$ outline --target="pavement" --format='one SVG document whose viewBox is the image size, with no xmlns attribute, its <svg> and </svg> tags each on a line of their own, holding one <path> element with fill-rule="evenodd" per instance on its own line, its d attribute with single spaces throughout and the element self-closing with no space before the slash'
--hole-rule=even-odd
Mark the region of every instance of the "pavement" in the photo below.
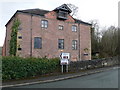
<svg viewBox="0 0 120 90">
<path fill-rule="evenodd" d="M 13 87 L 17 86 L 30 85 L 34 84 L 45 83 L 59 81 L 68 79 L 75 78 L 88 75 L 102 72 L 114 69 L 118 68 L 118 66 L 111 66 L 113 67 L 108 67 L 93 69 L 85 70 L 81 72 L 71 73 L 67 72 L 69 73 L 62 73 L 55 75 L 48 76 L 44 77 L 44 76 L 33 79 L 19 80 L 14 81 L 4 82 L 3 81 L 2 86 L 0 86 L 0 87 L 4 88 L 5 87 Z"/>
</svg>

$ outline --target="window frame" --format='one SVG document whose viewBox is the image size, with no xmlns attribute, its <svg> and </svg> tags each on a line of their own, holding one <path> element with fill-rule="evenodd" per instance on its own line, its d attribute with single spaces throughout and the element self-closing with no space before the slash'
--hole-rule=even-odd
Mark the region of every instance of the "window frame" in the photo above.
<svg viewBox="0 0 120 90">
<path fill-rule="evenodd" d="M 63 30 L 64 28 L 64 26 L 63 25 L 59 25 L 58 28 L 59 30 Z"/>
<path fill-rule="evenodd" d="M 77 50 L 77 42 L 79 41 L 75 40 L 72 40 L 72 50 Z"/>
<path fill-rule="evenodd" d="M 48 20 L 41 20 L 41 28 L 43 28 L 47 29 L 48 27 Z"/>
<path fill-rule="evenodd" d="M 42 49 L 42 38 L 40 37 L 34 37 L 34 49 Z M 39 41 L 37 41 L 38 38 Z M 36 46 L 36 44 L 37 44 L 37 45 Z M 39 45 L 38 46 L 38 44 L 39 44 Z"/>
<path fill-rule="evenodd" d="M 77 26 L 76 25 L 72 25 L 72 32 L 77 32 Z"/>
<path fill-rule="evenodd" d="M 64 39 L 58 39 L 58 49 L 64 49 Z"/>
</svg>

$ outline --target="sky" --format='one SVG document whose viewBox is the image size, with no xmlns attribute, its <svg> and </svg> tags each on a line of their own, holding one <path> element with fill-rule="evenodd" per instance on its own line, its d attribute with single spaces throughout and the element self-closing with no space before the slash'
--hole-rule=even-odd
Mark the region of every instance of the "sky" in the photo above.
<svg viewBox="0 0 120 90">
<path fill-rule="evenodd" d="M 6 30 L 5 26 L 8 21 L 13 15 L 17 10 L 21 10 L 30 9 L 38 8 L 51 11 L 52 10 L 59 6 L 63 4 L 69 4 L 69 3 L 73 4 L 79 8 L 77 16 L 77 18 L 86 22 L 88 22 L 92 20 L 97 20 L 99 25 L 101 29 L 105 27 L 108 27 L 112 25 L 117 27 L 118 25 L 118 4 L 119 0 L 0 0 L 0 46 L 3 46 L 4 41 L 6 32 Z"/>
</svg>

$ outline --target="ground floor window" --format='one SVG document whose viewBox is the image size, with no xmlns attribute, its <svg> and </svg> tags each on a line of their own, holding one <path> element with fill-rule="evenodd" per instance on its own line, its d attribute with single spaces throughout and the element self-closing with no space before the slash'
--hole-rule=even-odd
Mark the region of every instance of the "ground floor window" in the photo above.
<svg viewBox="0 0 120 90">
<path fill-rule="evenodd" d="M 77 50 L 77 40 L 72 40 L 72 48 L 73 50 Z"/>
<path fill-rule="evenodd" d="M 42 38 L 40 37 L 34 37 L 34 48 L 37 49 L 41 49 L 42 47 Z"/>
<path fill-rule="evenodd" d="M 58 39 L 58 49 L 64 49 L 64 39 Z"/>
</svg>

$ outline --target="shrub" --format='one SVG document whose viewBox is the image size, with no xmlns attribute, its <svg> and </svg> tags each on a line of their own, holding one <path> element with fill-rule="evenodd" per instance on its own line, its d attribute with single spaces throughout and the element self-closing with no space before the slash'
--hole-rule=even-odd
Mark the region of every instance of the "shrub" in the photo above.
<svg viewBox="0 0 120 90">
<path fill-rule="evenodd" d="M 50 59 L 36 58 L 29 58 L 13 57 L 3 57 L 2 60 L 2 79 L 5 80 L 17 79 L 21 79 L 29 77 L 31 77 L 39 75 L 47 74 L 56 72 L 59 68 L 60 66 L 59 62 L 59 58 Z"/>
</svg>

